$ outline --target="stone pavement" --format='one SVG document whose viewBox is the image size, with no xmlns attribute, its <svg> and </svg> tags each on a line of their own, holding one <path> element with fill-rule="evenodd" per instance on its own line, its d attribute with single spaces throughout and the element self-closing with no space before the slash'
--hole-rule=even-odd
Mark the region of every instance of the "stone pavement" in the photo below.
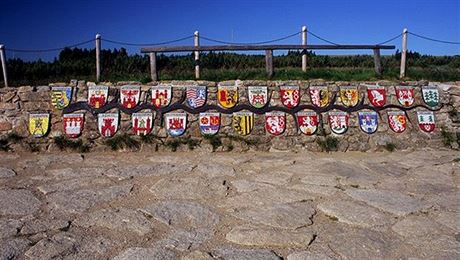
<svg viewBox="0 0 460 260">
<path fill-rule="evenodd" d="M 83 155 L 70 153 L 50 154 L 0 154 L 0 259 L 270 259 L 460 259 L 460 155 L 457 150 L 424 151 L 384 153 L 263 153 L 259 152 L 237 153 L 92 153 Z"/>
</svg>

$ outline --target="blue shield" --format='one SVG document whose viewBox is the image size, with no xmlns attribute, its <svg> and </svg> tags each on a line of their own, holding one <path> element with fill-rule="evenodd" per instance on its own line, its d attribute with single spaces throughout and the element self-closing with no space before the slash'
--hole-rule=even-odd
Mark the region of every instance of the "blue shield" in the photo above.
<svg viewBox="0 0 460 260">
<path fill-rule="evenodd" d="M 197 108 L 203 106 L 206 102 L 206 87 L 204 86 L 197 86 L 195 87 L 188 87 L 186 91 L 186 97 L 188 105 L 192 108 Z"/>
<path fill-rule="evenodd" d="M 361 130 L 365 132 L 366 133 L 370 134 L 374 133 L 377 129 L 378 125 L 378 115 L 376 112 L 372 111 L 373 112 L 359 112 L 358 114 L 359 122 Z"/>
</svg>

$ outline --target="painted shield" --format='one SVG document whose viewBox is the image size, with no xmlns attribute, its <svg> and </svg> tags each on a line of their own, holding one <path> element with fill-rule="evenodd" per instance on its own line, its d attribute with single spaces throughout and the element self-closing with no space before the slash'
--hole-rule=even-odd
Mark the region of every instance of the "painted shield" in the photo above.
<svg viewBox="0 0 460 260">
<path fill-rule="evenodd" d="M 316 132 L 318 124 L 318 116 L 316 112 L 298 112 L 297 115 L 297 121 L 299 128 L 299 129 L 303 134 L 308 135 L 312 135 Z"/>
<path fill-rule="evenodd" d="M 88 89 L 88 102 L 90 106 L 97 109 L 100 108 L 106 104 L 108 96 L 108 87 L 106 86 L 89 86 Z"/>
<path fill-rule="evenodd" d="M 348 123 L 349 115 L 345 112 L 329 112 L 328 120 L 331 131 L 336 134 L 341 134 L 345 133 L 348 129 Z"/>
<path fill-rule="evenodd" d="M 110 137 L 114 136 L 118 129 L 119 114 L 117 113 L 102 113 L 98 114 L 98 127 L 100 134 L 104 137 Z"/>
<path fill-rule="evenodd" d="M 238 90 L 237 86 L 218 86 L 218 100 L 220 105 L 224 108 L 231 108 L 235 106 L 238 101 Z"/>
<path fill-rule="evenodd" d="M 153 114 L 149 112 L 144 112 L 146 113 L 133 113 L 132 116 L 132 126 L 133 132 L 137 135 L 147 135 L 151 132 L 153 125 Z"/>
<path fill-rule="evenodd" d="M 192 108 L 197 108 L 202 106 L 206 103 L 206 99 L 207 95 L 206 86 L 190 86 L 192 87 L 187 87 L 186 94 L 186 98 L 188 106 Z"/>
<path fill-rule="evenodd" d="M 185 133 L 187 121 L 187 114 L 185 113 L 169 113 L 165 114 L 165 119 L 166 129 L 171 136 L 176 137 L 174 136 L 179 136 Z"/>
<path fill-rule="evenodd" d="M 314 106 L 322 108 L 322 107 L 326 107 L 329 103 L 330 95 L 330 93 L 327 86 L 313 86 L 309 88 L 309 90 L 311 101 Z"/>
<path fill-rule="evenodd" d="M 359 94 L 358 89 L 354 86 L 341 86 L 339 92 L 341 101 L 344 106 L 349 107 L 353 107 L 357 105 L 359 100 Z"/>
<path fill-rule="evenodd" d="M 439 105 L 439 92 L 437 87 L 433 86 L 425 86 L 427 87 L 422 87 L 422 97 L 424 101 L 427 105 L 431 107 L 435 107 Z"/>
<path fill-rule="evenodd" d="M 261 108 L 265 106 L 267 104 L 268 100 L 268 88 L 265 86 L 249 86 L 248 89 L 248 93 L 249 101 L 252 106 L 256 108 Z"/>
<path fill-rule="evenodd" d="M 132 85 L 124 85 L 126 86 L 121 86 L 120 91 L 120 101 L 122 105 L 126 108 L 133 108 L 138 105 L 141 89 L 140 91 L 140 86 Z"/>
<path fill-rule="evenodd" d="M 52 87 L 51 90 L 51 95 L 52 105 L 57 109 L 61 110 L 68 106 L 70 104 L 72 97 L 72 87 Z"/>
<path fill-rule="evenodd" d="M 418 111 L 417 113 L 418 123 L 421 130 L 428 133 L 433 132 L 435 128 L 435 120 L 434 113 L 431 111 Z"/>
<path fill-rule="evenodd" d="M 405 107 L 410 107 L 414 102 L 414 88 L 405 86 L 398 86 L 400 87 L 395 87 L 395 90 L 397 98 L 400 104 L 404 106 Z"/>
<path fill-rule="evenodd" d="M 252 112 L 235 112 L 237 113 L 233 113 L 232 123 L 235 131 L 236 132 L 240 135 L 241 135 L 245 136 L 250 134 L 254 126 L 254 117 Z"/>
<path fill-rule="evenodd" d="M 405 113 L 402 111 L 389 111 L 388 114 L 388 120 L 390 128 L 396 133 L 401 133 L 405 131 L 407 127 L 407 121 Z"/>
<path fill-rule="evenodd" d="M 152 106 L 153 104 L 156 108 L 160 108 L 168 106 L 170 104 L 172 97 L 172 87 L 170 86 L 157 86 L 151 88 L 151 98 Z"/>
<path fill-rule="evenodd" d="M 361 130 L 365 132 L 366 133 L 371 134 L 375 132 L 377 130 L 378 126 L 378 114 L 374 111 L 370 111 L 372 112 L 358 112 L 358 117 Z"/>
<path fill-rule="evenodd" d="M 371 85 L 373 86 L 367 86 L 367 90 L 368 98 L 371 104 L 375 107 L 381 107 L 385 105 L 386 101 L 386 91 L 385 87 L 376 85 Z"/>
<path fill-rule="evenodd" d="M 29 117 L 29 132 L 32 136 L 37 137 L 43 137 L 48 131 L 50 122 L 50 115 L 46 113 L 41 113 L 43 114 L 30 114 Z"/>
<path fill-rule="evenodd" d="M 63 117 L 64 131 L 66 135 L 67 136 L 71 138 L 75 138 L 79 136 L 82 132 L 84 127 L 84 116 L 83 112 L 78 114 L 64 114 Z"/>
<path fill-rule="evenodd" d="M 200 130 L 203 135 L 212 135 L 216 134 L 219 130 L 220 126 L 220 113 L 216 112 L 209 112 L 205 113 L 200 113 L 199 118 L 199 122 Z"/>
<path fill-rule="evenodd" d="M 300 100 L 300 91 L 299 86 L 280 86 L 280 96 L 282 104 L 287 107 L 290 108 L 296 107 L 299 104 Z"/>
<path fill-rule="evenodd" d="M 276 136 L 282 134 L 284 131 L 286 127 L 286 117 L 284 112 L 268 112 L 266 113 L 265 114 L 265 128 L 267 132 L 271 134 Z"/>
</svg>

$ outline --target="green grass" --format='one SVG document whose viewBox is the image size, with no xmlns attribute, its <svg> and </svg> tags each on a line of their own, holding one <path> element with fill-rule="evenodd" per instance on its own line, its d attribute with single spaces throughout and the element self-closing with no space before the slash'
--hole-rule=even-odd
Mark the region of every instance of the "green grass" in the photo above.
<svg viewBox="0 0 460 260">
<path fill-rule="evenodd" d="M 65 138 L 67 137 L 61 136 L 57 136 L 53 138 L 53 140 L 57 147 L 61 150 L 65 150 L 70 149 L 74 151 L 79 151 L 77 152 L 84 153 L 89 152 L 90 148 L 90 144 L 84 143 L 82 139 L 72 140 Z"/>
<path fill-rule="evenodd" d="M 384 147 L 387 151 L 392 152 L 396 149 L 396 145 L 393 143 L 386 143 Z"/>
<path fill-rule="evenodd" d="M 107 139 L 104 143 L 108 146 L 114 151 L 119 150 L 124 148 L 133 149 L 138 149 L 140 146 L 140 142 L 131 136 L 131 135 L 125 133 L 123 134 L 115 135 L 114 137 Z"/>
<path fill-rule="evenodd" d="M 15 133 L 11 133 L 4 136 L 0 137 L 0 150 L 3 151 L 7 152 L 12 150 L 11 145 L 11 144 L 16 143 L 22 140 L 23 138 Z"/>
</svg>

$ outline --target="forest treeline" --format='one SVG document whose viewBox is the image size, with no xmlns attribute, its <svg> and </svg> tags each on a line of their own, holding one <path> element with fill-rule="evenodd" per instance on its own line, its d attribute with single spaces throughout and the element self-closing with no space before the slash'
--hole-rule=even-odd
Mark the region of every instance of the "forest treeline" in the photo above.
<svg viewBox="0 0 460 260">
<path fill-rule="evenodd" d="M 39 84 L 44 84 L 48 82 L 68 81 L 72 79 L 95 80 L 95 49 L 68 48 L 61 51 L 56 59 L 50 62 L 40 61 L 24 61 L 20 59 L 8 59 L 7 66 L 10 85 Z M 374 64 L 373 55 L 361 55 L 339 56 L 317 55 L 313 52 L 308 52 L 308 65 L 311 69 L 310 74 L 302 74 L 298 71 L 301 66 L 301 51 L 290 51 L 274 58 L 275 78 L 279 75 L 282 79 L 292 77 L 292 79 L 303 78 L 321 77 L 327 79 L 341 80 L 355 79 L 353 73 L 365 73 L 362 79 L 376 76 L 372 73 Z M 264 77 L 265 55 L 215 52 L 201 53 L 200 64 L 203 70 L 203 78 L 209 80 L 221 80 L 234 78 L 247 79 Z M 150 81 L 149 72 L 149 59 L 147 55 L 129 55 L 125 48 L 101 51 L 102 80 L 112 81 L 131 80 L 146 82 Z M 416 79 L 424 78 L 428 80 L 460 80 L 460 56 L 438 56 L 422 55 L 416 52 L 408 52 L 408 77 Z M 157 61 L 160 79 L 193 79 L 193 71 L 195 63 L 193 53 L 186 55 L 158 55 Z M 398 49 L 394 55 L 382 56 L 382 65 L 384 69 L 384 77 L 396 77 L 400 64 L 400 53 Z M 334 70 L 342 73 L 337 75 Z"/>
</svg>

